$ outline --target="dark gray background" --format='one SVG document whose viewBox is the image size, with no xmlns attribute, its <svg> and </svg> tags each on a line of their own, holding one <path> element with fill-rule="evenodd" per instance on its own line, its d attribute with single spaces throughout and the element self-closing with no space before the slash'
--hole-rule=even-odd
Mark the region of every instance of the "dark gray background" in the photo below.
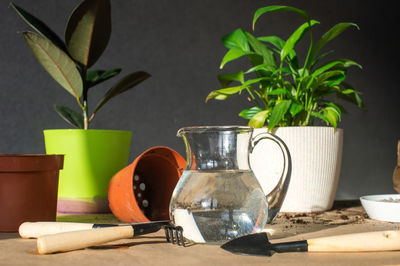
<svg viewBox="0 0 400 266">
<path fill-rule="evenodd" d="M 337 22 L 356 22 L 361 30 L 350 29 L 329 44 L 326 49 L 334 49 L 334 58 L 350 58 L 363 65 L 363 70 L 353 69 L 349 71 L 348 80 L 361 93 L 368 110 L 364 111 L 346 104 L 349 114 L 343 116 L 340 126 L 345 131 L 343 163 L 337 199 L 355 199 L 361 195 L 380 193 L 394 193 L 392 186 L 392 174 L 396 161 L 396 149 L 400 124 L 398 105 L 400 90 L 397 82 L 399 55 L 397 37 L 399 32 L 395 5 L 396 1 L 330 0 L 274 1 L 242 0 L 149 0 L 143 1 L 113 0 L 112 5 L 113 33 L 108 47 L 94 67 L 105 69 L 115 67 L 123 67 L 121 76 L 137 70 L 145 70 L 152 74 L 151 78 L 133 90 L 113 100 L 99 112 L 91 128 L 131 130 L 133 134 L 130 161 L 151 146 L 162 145 L 169 146 L 184 155 L 184 142 L 175 136 L 180 127 L 195 125 L 213 125 L 248 124 L 236 114 L 248 106 L 243 97 L 235 97 L 223 102 L 211 101 L 205 104 L 205 98 L 211 90 L 219 88 L 216 77 L 220 72 L 218 67 L 226 50 L 221 42 L 221 37 L 239 27 L 249 30 L 254 11 L 260 7 L 273 4 L 291 5 L 308 11 L 311 17 L 322 22 L 315 29 L 315 35 L 320 36 Z M 43 129 L 65 128 L 69 126 L 53 111 L 53 104 L 66 104 L 78 110 L 75 100 L 63 89 L 41 68 L 18 32 L 28 28 L 8 5 L 8 1 L 0 0 L 0 153 L 44 153 Z M 17 3 L 47 23 L 62 37 L 69 12 L 79 1 L 43 0 L 18 0 Z M 256 35 L 278 35 L 286 39 L 303 21 L 295 13 L 266 14 L 257 24 Z M 112 80 L 92 90 L 90 96 L 92 107 L 116 80 Z M 243 61 L 227 65 L 226 71 L 239 71 L 244 66 Z M 308 44 L 302 41 L 298 49 Z"/>
</svg>

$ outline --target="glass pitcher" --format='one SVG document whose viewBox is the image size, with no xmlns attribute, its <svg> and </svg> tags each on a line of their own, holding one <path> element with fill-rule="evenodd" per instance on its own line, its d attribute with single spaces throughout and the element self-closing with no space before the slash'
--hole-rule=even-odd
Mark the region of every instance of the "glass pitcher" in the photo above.
<svg viewBox="0 0 400 266">
<path fill-rule="evenodd" d="M 187 162 L 186 167 L 179 181 L 174 190 L 170 203 L 170 216 L 175 225 L 183 226 L 184 237 L 197 243 L 220 244 L 240 236 L 260 232 L 266 223 L 271 223 L 278 213 L 285 197 L 290 177 L 291 164 L 290 155 L 285 144 L 277 137 L 268 133 L 263 133 L 253 137 L 253 127 L 234 126 L 214 127 L 191 127 L 181 128 L 176 135 L 183 138 L 186 146 Z M 249 155 L 257 144 L 264 139 L 271 140 L 280 146 L 284 159 L 283 173 L 276 187 L 266 196 L 249 165 Z"/>
</svg>

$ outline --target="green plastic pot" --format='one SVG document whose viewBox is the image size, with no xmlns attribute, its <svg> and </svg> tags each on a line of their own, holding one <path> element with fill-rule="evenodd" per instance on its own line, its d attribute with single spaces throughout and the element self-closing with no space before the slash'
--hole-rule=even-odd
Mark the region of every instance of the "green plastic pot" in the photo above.
<svg viewBox="0 0 400 266">
<path fill-rule="evenodd" d="M 131 139 L 131 132 L 127 131 L 105 130 L 58 129 L 56 130 L 44 130 L 45 144 L 47 154 L 65 154 L 64 169 L 60 172 L 58 196 L 57 212 L 66 213 L 105 213 L 110 212 L 108 205 L 107 192 L 108 184 L 113 175 L 126 166 L 128 162 Z"/>
</svg>

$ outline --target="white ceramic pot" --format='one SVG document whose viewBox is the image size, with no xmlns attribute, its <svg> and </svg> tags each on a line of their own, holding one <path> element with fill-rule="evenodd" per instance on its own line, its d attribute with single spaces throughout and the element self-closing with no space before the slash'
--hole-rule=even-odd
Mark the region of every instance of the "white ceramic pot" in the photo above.
<svg viewBox="0 0 400 266">
<path fill-rule="evenodd" d="M 332 207 L 336 192 L 340 173 L 342 156 L 343 136 L 343 130 L 330 127 L 280 127 L 272 132 L 283 140 L 286 144 L 291 155 L 292 165 L 292 173 L 286 197 L 281 208 L 281 212 L 306 212 L 325 211 Z M 271 141 L 262 141 L 253 152 L 250 157 L 250 163 L 253 170 L 265 193 L 268 194 L 273 188 L 280 176 L 283 166 L 283 158 L 278 146 Z M 267 131 L 266 127 L 253 131 L 255 136 L 263 131 Z"/>
</svg>

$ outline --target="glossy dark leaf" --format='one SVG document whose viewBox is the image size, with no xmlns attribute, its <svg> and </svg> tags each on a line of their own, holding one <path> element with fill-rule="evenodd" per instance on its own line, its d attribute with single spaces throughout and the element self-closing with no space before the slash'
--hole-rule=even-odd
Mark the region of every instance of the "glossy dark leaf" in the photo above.
<svg viewBox="0 0 400 266">
<path fill-rule="evenodd" d="M 239 114 L 239 116 L 249 120 L 253 118 L 256 114 L 264 110 L 257 106 L 255 106 L 250 108 L 242 110 Z"/>
<path fill-rule="evenodd" d="M 110 38 L 111 32 L 111 9 L 109 0 L 84 0 L 80 5 L 76 7 L 69 18 L 65 32 L 65 38 L 68 50 L 72 57 L 81 64 L 88 67 L 92 66 L 102 54 L 106 47 Z"/>
<path fill-rule="evenodd" d="M 86 84 L 88 88 L 92 87 L 113 77 L 117 75 L 121 72 L 121 69 L 119 68 L 112 68 L 114 69 L 106 70 L 88 70 L 86 74 Z"/>
<path fill-rule="evenodd" d="M 282 119 L 289 109 L 291 104 L 291 100 L 282 100 L 275 105 L 272 111 L 271 117 L 268 123 L 268 130 L 272 130 Z"/>
<path fill-rule="evenodd" d="M 309 20 L 309 16 L 305 11 L 295 8 L 287 6 L 284 6 L 274 5 L 272 6 L 263 7 L 258 9 L 257 9 L 254 15 L 252 25 L 253 30 L 254 30 L 256 21 L 257 21 L 260 16 L 268 12 L 275 12 L 280 11 L 278 12 L 288 11 L 295 12 L 301 15 L 307 21 Z"/>
<path fill-rule="evenodd" d="M 38 33 L 44 37 L 45 37 L 51 41 L 52 43 L 65 52 L 68 52 L 64 43 L 57 34 L 53 31 L 43 22 L 25 10 L 18 6 L 13 3 L 10 3 L 10 5 L 24 21 Z"/>
<path fill-rule="evenodd" d="M 150 77 L 151 75 L 147 73 L 142 71 L 138 71 L 128 75 L 121 80 L 105 94 L 104 98 L 99 102 L 95 109 L 93 113 L 95 113 L 106 103 L 111 99 L 120 94 L 132 88 Z"/>
<path fill-rule="evenodd" d="M 83 82 L 80 74 L 76 67 L 75 63 L 65 52 L 56 46 L 48 39 L 34 32 L 23 32 L 23 37 L 36 57 L 39 62 L 52 77 L 70 93 L 77 98 L 81 97 L 83 89 Z"/>
<path fill-rule="evenodd" d="M 249 46 L 245 32 L 241 29 L 240 28 L 229 34 L 224 36 L 222 39 L 223 44 L 229 49 L 236 49 L 240 50 L 244 52 L 248 52 L 250 51 Z"/>
<path fill-rule="evenodd" d="M 78 113 L 75 111 L 65 106 L 58 105 L 54 105 L 55 111 L 67 122 L 73 126 L 80 129 L 83 129 L 84 127 L 83 117 L 82 114 Z"/>
</svg>

